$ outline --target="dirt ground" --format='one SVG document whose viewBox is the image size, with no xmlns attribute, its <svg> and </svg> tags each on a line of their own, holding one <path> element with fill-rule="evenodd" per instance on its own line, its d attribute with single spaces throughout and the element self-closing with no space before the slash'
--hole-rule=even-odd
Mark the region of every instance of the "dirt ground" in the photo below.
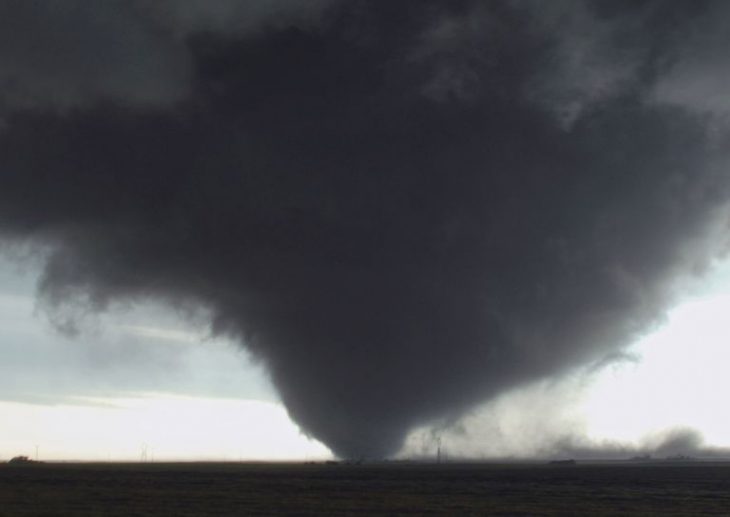
<svg viewBox="0 0 730 517">
<path fill-rule="evenodd" d="M 437 515 L 665 515 L 730 514 L 730 463 L 702 463 L 672 464 L 667 462 L 646 464 L 592 464 L 562 465 L 534 464 L 445 464 L 391 463 L 357 465 L 337 464 L 208 464 L 204 463 L 74 464 L 0 465 L 0 516 L 168 516 L 293 514 L 300 515 Z"/>
</svg>

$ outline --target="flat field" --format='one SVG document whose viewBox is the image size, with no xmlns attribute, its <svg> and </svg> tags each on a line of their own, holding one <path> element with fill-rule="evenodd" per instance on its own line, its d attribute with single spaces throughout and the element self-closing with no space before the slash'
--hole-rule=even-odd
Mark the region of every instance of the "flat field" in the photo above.
<svg viewBox="0 0 730 517">
<path fill-rule="evenodd" d="M 389 463 L 364 465 L 207 463 L 84 464 L 78 463 L 14 466 L 0 463 L 0 516 L 175 516 L 289 514 L 304 515 L 430 515 L 692 515 L 705 514 L 730 515 L 730 463 L 710 463 L 700 462 L 677 464 L 656 462 L 643 464 L 581 464 L 573 465 L 521 464 L 450 464 Z"/>
</svg>

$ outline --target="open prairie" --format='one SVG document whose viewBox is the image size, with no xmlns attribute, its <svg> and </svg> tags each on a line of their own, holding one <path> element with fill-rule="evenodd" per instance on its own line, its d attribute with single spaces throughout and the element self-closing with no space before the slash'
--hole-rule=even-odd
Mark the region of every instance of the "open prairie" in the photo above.
<svg viewBox="0 0 730 517">
<path fill-rule="evenodd" d="M 357 465 L 335 464 L 157 463 L 135 464 L 43 464 L 20 466 L 0 465 L 0 517 L 22 515 L 71 516 L 113 515 L 160 516 L 283 514 L 311 515 L 434 514 L 465 515 L 473 514 L 516 515 L 637 515 L 658 514 L 667 515 L 730 514 L 730 463 L 700 463 L 677 464 L 656 462 L 643 464 L 618 463 L 563 465 L 531 464 L 443 464 L 393 463 Z"/>
</svg>

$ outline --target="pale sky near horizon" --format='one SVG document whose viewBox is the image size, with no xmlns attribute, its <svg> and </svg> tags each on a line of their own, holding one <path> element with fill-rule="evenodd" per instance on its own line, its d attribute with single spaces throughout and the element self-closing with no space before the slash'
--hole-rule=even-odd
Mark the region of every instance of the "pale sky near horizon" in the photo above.
<svg viewBox="0 0 730 517">
<path fill-rule="evenodd" d="M 287 415 L 261 365 L 256 364 L 238 345 L 224 339 L 209 339 L 193 326 L 155 304 L 93 319 L 79 338 L 68 338 L 56 332 L 35 307 L 33 271 L 18 272 L 18 268 L 3 261 L 0 276 L 0 461 L 23 453 L 46 460 L 248 460 L 312 460 L 332 457 L 326 446 L 303 435 Z M 555 396 L 553 414 L 568 415 L 588 440 L 636 444 L 659 431 L 688 427 L 700 432 L 709 446 L 730 446 L 730 421 L 721 409 L 730 386 L 725 370 L 730 358 L 726 345 L 730 330 L 730 262 L 704 278 L 668 316 L 667 322 L 628 350 L 635 358 L 603 368 L 566 401 L 565 392 Z M 498 425 L 514 434 L 510 439 L 496 440 L 481 452 L 477 443 L 454 445 L 452 450 L 479 457 L 540 454 L 529 431 L 543 425 L 540 415 L 532 413 L 537 403 L 544 406 L 551 393 L 543 388 L 513 392 L 497 417 Z M 424 453 L 409 441 L 403 455 Z"/>
</svg>

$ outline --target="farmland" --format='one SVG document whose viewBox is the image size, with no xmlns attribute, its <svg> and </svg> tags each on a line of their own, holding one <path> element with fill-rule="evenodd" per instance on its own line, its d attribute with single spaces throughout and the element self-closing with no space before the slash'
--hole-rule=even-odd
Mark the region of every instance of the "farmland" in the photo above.
<svg viewBox="0 0 730 517">
<path fill-rule="evenodd" d="M 467 515 L 471 514 L 522 515 L 610 514 L 653 515 L 730 514 L 730 463 L 690 462 L 678 465 L 668 462 L 644 464 L 618 463 L 588 463 L 569 466 L 532 463 L 499 464 L 491 463 L 455 464 L 384 463 L 359 465 L 335 464 L 177 463 L 112 464 L 52 463 L 17 466 L 0 464 L 0 517 L 35 515 L 58 516 L 126 515 L 147 516 L 245 515 L 258 514 L 336 515 L 419 514 Z"/>
</svg>

